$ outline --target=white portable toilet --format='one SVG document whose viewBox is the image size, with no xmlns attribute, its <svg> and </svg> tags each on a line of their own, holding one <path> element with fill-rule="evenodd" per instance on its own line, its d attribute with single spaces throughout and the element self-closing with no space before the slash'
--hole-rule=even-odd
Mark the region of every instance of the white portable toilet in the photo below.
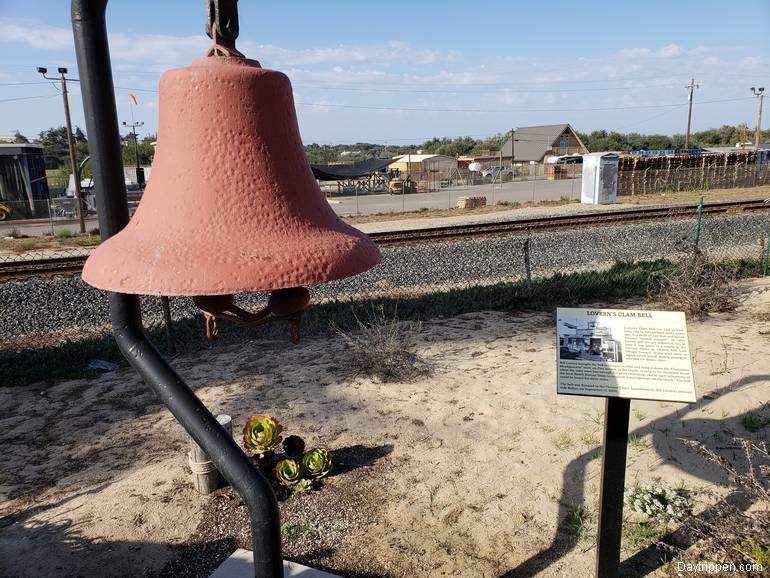
<svg viewBox="0 0 770 578">
<path fill-rule="evenodd" d="M 601 153 L 590 153 L 583 155 L 582 185 L 581 202 L 589 204 L 615 204 L 617 195 L 618 167 L 619 155 L 612 153 L 603 152 Z"/>
</svg>

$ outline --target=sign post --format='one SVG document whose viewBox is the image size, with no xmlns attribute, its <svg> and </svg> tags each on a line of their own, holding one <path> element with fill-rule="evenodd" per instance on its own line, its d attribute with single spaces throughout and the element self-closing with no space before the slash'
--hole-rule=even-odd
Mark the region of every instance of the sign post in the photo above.
<svg viewBox="0 0 770 578">
<path fill-rule="evenodd" d="M 605 416 L 600 491 L 599 517 L 597 543 L 596 576 L 600 578 L 617 576 L 619 571 L 622 529 L 622 520 L 630 406 L 630 399 L 607 397 L 605 404 Z"/>
<path fill-rule="evenodd" d="M 596 566 L 596 578 L 617 578 L 619 573 L 630 404 L 631 399 L 652 400 L 689 403 L 696 400 L 685 318 L 683 312 L 557 308 L 557 394 L 606 397 L 605 409 Z"/>
</svg>

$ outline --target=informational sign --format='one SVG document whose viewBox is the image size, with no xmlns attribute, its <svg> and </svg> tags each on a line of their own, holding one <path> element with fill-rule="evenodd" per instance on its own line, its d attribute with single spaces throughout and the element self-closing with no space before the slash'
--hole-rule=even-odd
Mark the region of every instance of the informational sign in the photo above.
<svg viewBox="0 0 770 578">
<path fill-rule="evenodd" d="M 696 399 L 684 312 L 600 309 L 557 308 L 557 393 L 561 394 L 684 402 L 695 402 Z"/>
</svg>

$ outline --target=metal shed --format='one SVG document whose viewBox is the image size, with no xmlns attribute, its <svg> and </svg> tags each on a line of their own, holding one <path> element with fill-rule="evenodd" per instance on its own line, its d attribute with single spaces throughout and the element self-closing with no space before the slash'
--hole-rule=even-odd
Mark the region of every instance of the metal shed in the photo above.
<svg viewBox="0 0 770 578">
<path fill-rule="evenodd" d="M 0 144 L 0 202 L 10 208 L 10 213 L 2 212 L 9 218 L 30 218 L 48 216 L 47 206 L 49 195 L 42 145 L 36 144 L 19 143 L 17 144 Z"/>
</svg>

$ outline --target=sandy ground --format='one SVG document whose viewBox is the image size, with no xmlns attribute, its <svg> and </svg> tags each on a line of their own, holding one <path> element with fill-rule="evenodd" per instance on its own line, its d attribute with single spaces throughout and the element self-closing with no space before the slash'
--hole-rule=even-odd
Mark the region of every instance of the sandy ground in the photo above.
<svg viewBox="0 0 770 578">
<path fill-rule="evenodd" d="M 555 395 L 555 333 L 553 313 L 483 312 L 426 321 L 418 338 L 418 353 L 434 367 L 431 375 L 409 383 L 382 383 L 349 374 L 340 337 L 308 339 L 294 348 L 283 342 L 252 342 L 209 350 L 175 360 L 174 364 L 214 413 L 230 413 L 237 432 L 250 414 L 266 411 L 276 415 L 290 431 L 337 451 L 364 446 L 377 464 L 367 482 L 370 502 L 357 531 L 345 534 L 338 548 L 355 554 L 370 576 L 497 576 L 590 577 L 595 553 L 592 540 L 575 540 L 566 529 L 566 516 L 575 506 L 583 504 L 590 516 L 596 514 L 603 400 Z M 159 571 L 194 532 L 210 499 L 193 493 L 185 467 L 186 435 L 131 370 L 120 370 L 92 380 L 65 381 L 53 387 L 34 386 L 0 390 L 2 466 L 0 477 L 0 575 L 12 577 L 67 576 L 140 576 Z M 654 402 L 632 402 L 631 433 L 640 439 L 629 449 L 627 484 L 659 477 L 694 491 L 722 478 L 682 446 L 679 437 L 718 443 L 746 433 L 739 421 L 744 412 L 761 409 L 770 400 L 770 376 L 767 372 L 769 323 L 770 281 L 756 280 L 743 285 L 745 299 L 739 310 L 688 323 L 699 402 L 691 405 Z M 341 474 L 318 494 L 344 486 L 346 474 Z M 634 308 L 644 306 L 640 301 L 599 305 Z M 326 552 L 324 566 L 334 562 L 334 553 Z M 767 438 L 767 428 L 754 435 Z"/>
</svg>

